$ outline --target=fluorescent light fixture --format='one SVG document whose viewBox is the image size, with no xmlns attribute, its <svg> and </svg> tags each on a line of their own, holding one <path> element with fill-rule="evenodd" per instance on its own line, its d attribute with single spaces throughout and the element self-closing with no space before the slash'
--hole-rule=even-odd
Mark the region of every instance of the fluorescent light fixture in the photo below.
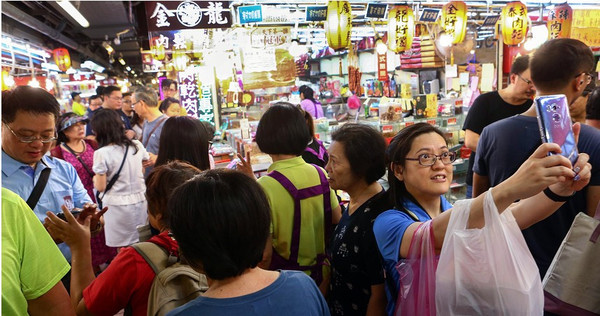
<svg viewBox="0 0 600 316">
<path fill-rule="evenodd" d="M 102 73 L 105 69 L 105 68 L 95 63 L 90 60 L 86 60 L 85 62 L 81 64 L 81 68 L 86 68 L 96 72 Z"/>
<path fill-rule="evenodd" d="M 109 55 L 114 52 L 114 50 L 111 45 L 107 42 L 106 41 L 102 43 L 102 45 L 106 50 Z"/>
<path fill-rule="evenodd" d="M 85 17 L 67 0 L 60 0 L 56 2 L 59 5 L 78 23 L 84 28 L 85 28 L 89 27 L 89 23 Z"/>
<path fill-rule="evenodd" d="M 131 71 L 131 67 L 130 66 L 126 66 L 125 68 L 127 71 Z"/>
<path fill-rule="evenodd" d="M 121 57 L 118 58 L 119 63 L 123 65 L 124 67 L 126 64 L 125 60 Z"/>
</svg>

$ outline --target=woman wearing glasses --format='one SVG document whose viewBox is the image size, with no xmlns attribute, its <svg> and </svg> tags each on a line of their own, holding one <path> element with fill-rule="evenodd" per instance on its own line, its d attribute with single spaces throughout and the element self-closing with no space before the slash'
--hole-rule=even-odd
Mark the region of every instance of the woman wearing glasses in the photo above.
<svg viewBox="0 0 600 316">
<path fill-rule="evenodd" d="M 449 190 L 453 174 L 453 163 L 456 157 L 454 153 L 450 152 L 443 134 L 440 130 L 426 123 L 418 123 L 402 130 L 396 135 L 387 150 L 389 191 L 394 203 L 394 209 L 383 212 L 376 218 L 373 228 L 378 247 L 383 257 L 386 275 L 393 277 L 385 283 L 388 300 L 387 314 L 393 315 L 396 308 L 397 290 L 399 275 L 395 267 L 399 260 L 407 257 L 415 233 L 421 222 L 432 220 L 432 224 L 436 253 L 441 250 L 449 220 L 452 206 L 443 196 Z M 520 228 L 524 229 L 548 216 L 561 206 L 564 202 L 556 202 L 541 191 L 548 187 L 556 195 L 566 197 L 583 188 L 589 181 L 591 174 L 591 165 L 587 163 L 589 156 L 582 153 L 577 163 L 573 167 L 567 158 L 560 155 L 547 156 L 550 151 L 561 152 L 557 144 L 542 144 L 535 152 L 519 169 L 515 174 L 494 188 L 492 194 L 499 212 L 503 212 L 513 201 L 521 199 L 511 210 Z M 484 226 L 483 213 L 483 194 L 472 201 L 469 222 L 470 228 L 479 228 Z M 572 167 L 580 168 L 580 172 L 576 175 Z"/>
</svg>

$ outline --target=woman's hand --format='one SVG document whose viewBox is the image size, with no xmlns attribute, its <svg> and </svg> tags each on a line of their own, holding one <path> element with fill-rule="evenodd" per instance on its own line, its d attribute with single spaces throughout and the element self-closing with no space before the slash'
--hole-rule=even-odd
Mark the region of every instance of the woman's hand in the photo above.
<svg viewBox="0 0 600 316">
<path fill-rule="evenodd" d="M 567 177 L 565 181 L 559 182 L 550 186 L 551 191 L 558 195 L 563 196 L 568 196 L 572 195 L 577 191 L 579 191 L 586 187 L 591 179 L 591 169 L 592 167 L 590 163 L 588 163 L 589 159 L 589 155 L 584 153 L 580 153 L 577 161 L 574 166 L 573 170 L 575 174 L 573 177 Z"/>
<path fill-rule="evenodd" d="M 237 170 L 249 176 L 255 180 L 255 176 L 250 162 L 251 161 L 250 152 L 247 152 L 245 160 L 238 152 L 237 156 L 240 161 L 236 164 L 236 170 Z"/>
</svg>

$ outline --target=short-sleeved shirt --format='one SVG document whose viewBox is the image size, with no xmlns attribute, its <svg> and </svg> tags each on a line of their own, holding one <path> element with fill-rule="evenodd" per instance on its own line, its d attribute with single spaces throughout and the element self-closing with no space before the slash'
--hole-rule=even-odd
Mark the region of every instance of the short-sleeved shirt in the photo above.
<svg viewBox="0 0 600 316">
<path fill-rule="evenodd" d="M 384 283 L 383 261 L 377 246 L 373 232 L 373 223 L 376 217 L 384 210 L 376 208 L 372 202 L 384 195 L 384 190 L 357 208 L 352 215 L 345 209 L 332 237 L 330 260 L 331 260 L 331 273 L 330 288 L 328 299 L 331 315 L 365 315 L 371 295 L 371 286 Z"/>
<path fill-rule="evenodd" d="M 95 315 L 114 315 L 122 309 L 130 305 L 134 316 L 143 316 L 147 314 L 148 298 L 155 273 L 142 256 L 136 250 L 131 247 L 126 247 L 121 250 L 117 256 L 110 264 L 107 269 L 100 274 L 83 292 L 83 299 L 88 310 Z M 151 238 L 148 242 L 153 242 L 168 249 L 173 253 L 177 253 L 178 246 L 176 241 L 172 238 L 168 236 L 168 232 L 164 232 Z"/>
<path fill-rule="evenodd" d="M 300 105 L 303 110 L 307 112 L 314 118 L 320 118 L 324 117 L 323 109 L 321 104 L 320 103 L 316 103 L 309 99 L 305 99 L 301 101 Z"/>
<path fill-rule="evenodd" d="M 474 170 L 477 174 L 488 177 L 490 186 L 495 186 L 511 176 L 532 153 L 542 144 L 538 124 L 536 117 L 518 115 L 497 122 L 487 127 L 481 135 L 475 161 Z M 558 249 L 578 212 L 587 210 L 587 194 L 586 189 L 579 191 L 550 216 L 523 231 L 524 236 L 530 250 L 540 270 L 541 277 L 543 278 Z M 588 186 L 600 186 L 600 131 L 592 127 L 582 124 L 579 138 L 578 147 L 579 152 L 586 153 L 590 156 L 589 162 L 592 166 L 592 176 Z"/>
<path fill-rule="evenodd" d="M 46 217 L 46 211 L 57 213 L 62 212 L 61 207 L 69 197 L 75 207 L 81 208 L 86 203 L 91 203 L 92 201 L 79 178 L 75 169 L 72 165 L 65 161 L 47 156 L 43 156 L 40 162 L 37 163 L 35 170 L 30 166 L 17 161 L 2 151 L 2 187 L 9 189 L 19 195 L 22 199 L 27 200 L 39 178 L 43 169 L 50 168 L 51 172 L 44 190 L 37 204 L 33 210 L 38 219 L 42 222 Z M 64 243 L 60 243 L 59 247 L 69 262 L 71 255 L 69 247 Z"/>
<path fill-rule="evenodd" d="M 294 212 L 294 200 L 287 190 L 276 180 L 268 176 L 262 176 L 258 181 L 268 198 L 271 206 L 271 221 L 272 243 L 274 249 L 280 255 L 286 259 L 290 257 L 290 247 L 292 235 Z M 331 223 L 324 223 L 324 200 L 322 194 L 301 201 L 301 210 L 300 241 L 298 259 L 300 265 L 307 266 L 316 264 L 316 255 L 325 253 L 325 228 L 331 228 Z M 320 184 L 320 177 L 315 167 L 304 162 L 300 156 L 289 159 L 277 161 L 268 168 L 268 172 L 278 171 L 291 181 L 299 189 L 310 187 Z M 330 189 L 330 201 L 332 210 L 338 207 L 338 201 L 334 191 Z"/>
<path fill-rule="evenodd" d="M 71 268 L 41 223 L 22 198 L 7 189 L 2 188 L 2 209 L 1 214 L 2 236 L 2 315 L 27 315 L 27 300 L 37 299 L 55 286 Z"/>
<path fill-rule="evenodd" d="M 80 116 L 83 116 L 86 112 L 86 107 L 80 103 L 78 102 L 73 102 L 72 107 L 72 111 L 76 114 Z"/>
<path fill-rule="evenodd" d="M 417 205 L 408 199 L 403 199 L 403 211 L 392 209 L 381 213 L 374 221 L 373 229 L 378 248 L 383 258 L 386 276 L 391 276 L 392 282 L 386 281 L 386 292 L 388 304 L 386 309 L 389 315 L 393 315 L 395 308 L 395 302 L 397 298 L 397 288 L 390 289 L 390 283 L 397 287 L 400 279 L 399 275 L 395 267 L 400 259 L 400 250 L 402 239 L 407 228 L 412 224 L 417 222 L 413 217 L 417 218 L 419 222 L 424 222 L 431 219 L 427 212 Z M 441 200 L 441 210 L 445 211 L 453 207 L 442 195 Z"/>
<path fill-rule="evenodd" d="M 169 316 L 201 315 L 206 316 L 230 316 L 247 315 L 252 316 L 275 315 L 298 316 L 325 316 L 330 315 L 327 305 L 317 286 L 312 279 L 300 272 L 283 270 L 275 281 L 266 287 L 254 293 L 232 298 L 213 298 L 201 296 L 167 314 Z"/>
<path fill-rule="evenodd" d="M 528 100 L 520 105 L 513 105 L 504 101 L 497 90 L 483 94 L 476 98 L 468 113 L 463 126 L 463 130 L 469 130 L 480 135 L 485 127 L 499 120 L 522 113 L 529 109 L 533 102 L 532 100 Z M 474 158 L 475 160 L 475 153 L 472 153 L 469 160 L 466 182 L 468 185 L 472 185 Z"/>
<path fill-rule="evenodd" d="M 163 114 L 151 122 L 146 120 L 143 125 L 142 140 L 144 146 L 148 152 L 156 155 L 158 154 L 160 137 L 167 116 Z M 152 131 L 152 134 L 149 133 Z"/>
</svg>

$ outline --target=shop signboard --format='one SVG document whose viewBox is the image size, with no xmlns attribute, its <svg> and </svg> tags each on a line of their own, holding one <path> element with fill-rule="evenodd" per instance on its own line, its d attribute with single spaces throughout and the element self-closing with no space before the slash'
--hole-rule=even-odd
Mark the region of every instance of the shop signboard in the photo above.
<svg viewBox="0 0 600 316">
<path fill-rule="evenodd" d="M 201 93 L 199 102 L 197 118 L 201 121 L 209 122 L 215 124 L 215 117 L 214 108 L 212 102 L 212 86 L 207 84 L 202 84 L 200 88 Z"/>
<path fill-rule="evenodd" d="M 440 12 L 440 10 L 438 9 L 424 8 L 419 19 L 419 21 L 424 22 L 436 22 Z"/>
<path fill-rule="evenodd" d="M 386 81 L 390 78 L 388 78 L 387 67 L 387 52 L 383 54 L 381 54 L 377 53 L 377 68 L 378 80 L 382 81 Z"/>
<path fill-rule="evenodd" d="M 188 1 L 153 1 L 145 2 L 146 15 L 148 18 L 148 31 L 192 29 L 213 28 L 229 28 L 232 24 L 232 19 L 229 5 L 230 1 Z"/>
<path fill-rule="evenodd" d="M 319 21 L 325 21 L 327 16 L 327 6 L 308 6 L 306 9 L 306 21 L 316 22 Z"/>
<path fill-rule="evenodd" d="M 571 33 L 571 38 L 577 39 L 585 43 L 586 45 L 594 47 L 600 47 L 600 32 L 598 32 L 598 27 L 600 24 L 600 9 L 578 9 L 573 11 L 573 19 Z"/>
<path fill-rule="evenodd" d="M 275 47 L 291 43 L 291 27 L 260 27 L 256 28 L 250 32 L 250 43 L 253 48 L 260 48 Z"/>
<path fill-rule="evenodd" d="M 95 80 L 96 78 L 94 74 L 92 73 L 89 73 L 85 74 L 69 74 L 69 81 L 78 81 Z"/>
<path fill-rule="evenodd" d="M 366 13 L 366 17 L 369 18 L 379 18 L 383 19 L 385 17 L 387 9 L 387 4 L 381 4 L 369 3 L 367 7 Z"/>
<path fill-rule="evenodd" d="M 198 118 L 198 104 L 199 98 L 198 85 L 195 68 L 190 66 L 187 71 L 178 73 L 178 81 L 179 93 L 181 104 L 185 109 L 188 116 Z"/>
<path fill-rule="evenodd" d="M 262 5 L 254 5 L 250 6 L 242 6 L 238 7 L 239 23 L 242 24 L 261 22 L 262 22 Z"/>
<path fill-rule="evenodd" d="M 481 27 L 494 27 L 500 18 L 500 15 L 491 15 L 486 17 Z"/>
</svg>

